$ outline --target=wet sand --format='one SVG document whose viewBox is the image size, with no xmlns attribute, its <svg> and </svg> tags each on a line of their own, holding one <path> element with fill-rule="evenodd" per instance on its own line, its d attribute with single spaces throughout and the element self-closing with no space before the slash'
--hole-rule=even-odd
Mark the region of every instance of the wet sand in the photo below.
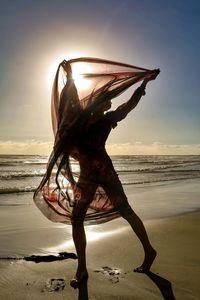
<svg viewBox="0 0 200 300">
<path fill-rule="evenodd" d="M 25 300 L 55 299 L 78 300 L 90 299 L 94 300 L 119 299 L 153 300 L 158 299 L 196 300 L 200 298 L 200 287 L 199 283 L 200 273 L 200 243 L 199 239 L 200 233 L 200 211 L 179 216 L 149 221 L 144 221 L 152 242 L 158 252 L 157 258 L 152 267 L 152 273 L 148 274 L 139 274 L 133 272 L 133 268 L 137 266 L 142 262 L 143 254 L 141 246 L 137 239 L 130 229 L 126 229 L 112 236 L 107 236 L 97 241 L 89 242 L 87 250 L 88 256 L 88 265 L 89 277 L 88 284 L 83 286 L 78 290 L 74 290 L 69 286 L 69 282 L 75 271 L 77 262 L 76 259 L 69 258 L 61 261 L 45 262 L 36 263 L 22 260 L 0 259 L 0 299 Z"/>
<path fill-rule="evenodd" d="M 20 193 L 9 195 L 1 195 L 0 200 L 0 257 L 21 257 L 35 254 L 46 255 L 66 251 L 70 252 L 74 250 L 73 243 L 71 240 L 71 226 L 58 223 L 54 223 L 45 218 L 43 215 L 33 203 L 32 193 Z M 200 179 L 148 185 L 125 186 L 125 190 L 129 200 L 130 204 L 143 221 L 154 220 L 179 215 L 196 210 L 200 209 L 200 192 L 199 188 L 200 184 Z M 128 225 L 121 217 L 111 222 L 99 225 L 86 227 L 88 240 L 99 240 L 105 237 L 109 238 L 122 233 L 127 230 Z"/>
</svg>

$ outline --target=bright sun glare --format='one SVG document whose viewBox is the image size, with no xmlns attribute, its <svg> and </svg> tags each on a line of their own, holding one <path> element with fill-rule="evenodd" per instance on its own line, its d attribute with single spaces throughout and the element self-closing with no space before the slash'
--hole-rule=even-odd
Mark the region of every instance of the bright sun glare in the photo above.
<svg viewBox="0 0 200 300">
<path fill-rule="evenodd" d="M 84 78 L 84 76 L 83 74 L 92 72 L 91 71 L 91 67 L 88 65 L 84 63 L 80 62 L 81 63 L 76 63 L 73 68 L 73 75 L 74 81 L 78 89 L 79 88 L 81 90 L 87 90 L 90 86 L 91 83 L 89 79 Z M 56 58 L 55 60 L 50 66 L 47 73 L 47 80 L 48 90 L 51 90 L 56 72 L 57 69 L 60 62 L 65 59 L 70 59 L 79 57 L 83 55 L 81 55 L 77 53 L 75 54 L 75 53 L 66 57 L 66 56 L 63 55 Z"/>
<path fill-rule="evenodd" d="M 91 81 L 85 78 L 84 78 L 83 74 L 86 74 L 91 72 L 91 70 L 90 66 L 80 62 L 75 65 L 73 71 L 73 78 L 76 85 L 78 87 L 82 90 L 86 90 L 90 87 Z"/>
</svg>

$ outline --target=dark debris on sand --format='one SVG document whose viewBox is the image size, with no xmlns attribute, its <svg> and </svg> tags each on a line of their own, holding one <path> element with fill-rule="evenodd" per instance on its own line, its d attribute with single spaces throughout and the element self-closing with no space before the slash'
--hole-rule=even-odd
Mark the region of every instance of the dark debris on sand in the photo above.
<svg viewBox="0 0 200 300">
<path fill-rule="evenodd" d="M 61 252 L 57 255 L 49 255 L 43 256 L 37 255 L 33 255 L 22 258 L 27 261 L 31 261 L 36 263 L 45 262 L 50 262 L 63 260 L 68 259 L 77 259 L 77 255 L 73 253 L 63 252 Z"/>
</svg>

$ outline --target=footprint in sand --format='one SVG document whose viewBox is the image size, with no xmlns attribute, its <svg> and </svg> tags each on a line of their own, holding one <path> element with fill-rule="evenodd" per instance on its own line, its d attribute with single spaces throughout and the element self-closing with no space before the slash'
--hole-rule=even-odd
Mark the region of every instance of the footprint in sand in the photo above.
<svg viewBox="0 0 200 300">
<path fill-rule="evenodd" d="M 42 292 L 54 292 L 61 291 L 63 290 L 65 286 L 65 282 L 64 279 L 60 278 L 59 279 L 53 278 L 47 280 L 45 286 L 42 290 Z"/>
<path fill-rule="evenodd" d="M 108 279 L 113 283 L 117 283 L 119 282 L 119 278 L 123 278 L 126 273 L 123 273 L 120 269 L 116 268 L 112 268 L 108 266 L 105 266 L 99 269 L 94 270 L 94 272 L 98 272 L 101 273 L 106 276 L 110 278 Z"/>
</svg>

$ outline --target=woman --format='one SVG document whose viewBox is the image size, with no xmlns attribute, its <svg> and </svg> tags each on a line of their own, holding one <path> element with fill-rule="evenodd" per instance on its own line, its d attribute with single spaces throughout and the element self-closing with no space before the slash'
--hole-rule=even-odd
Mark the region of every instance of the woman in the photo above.
<svg viewBox="0 0 200 300">
<path fill-rule="evenodd" d="M 67 78 L 67 82 L 61 93 L 59 100 L 59 105 L 54 105 L 53 115 L 56 116 L 57 122 L 54 122 L 55 142 L 53 154 L 50 158 L 46 174 L 35 194 L 35 201 L 37 205 L 48 218 L 54 221 L 65 222 L 63 217 L 69 217 L 72 224 L 72 234 L 78 257 L 78 265 L 76 274 L 70 283 L 72 287 L 77 288 L 82 282 L 88 278 L 85 253 L 86 245 L 86 239 L 84 227 L 84 219 L 95 220 L 95 223 L 104 222 L 120 216 L 126 219 L 141 242 L 145 253 L 144 260 L 140 267 L 135 269 L 136 272 L 148 272 L 156 256 L 156 252 L 149 241 L 145 228 L 141 220 L 135 213 L 129 204 L 121 183 L 105 148 L 105 144 L 112 128 L 116 127 L 118 122 L 124 119 L 130 111 L 135 108 L 143 95 L 145 95 L 145 89 L 148 82 L 155 79 L 160 70 L 149 71 L 144 69 L 146 73 L 140 74 L 137 80 L 132 80 L 134 74 L 113 72 L 111 78 L 105 82 L 105 75 L 103 72 L 104 80 L 104 84 L 91 93 L 87 100 L 90 104 L 84 110 L 80 103 L 77 89 L 73 79 L 71 66 L 70 62 L 64 61 L 61 66 L 66 70 Z M 135 82 L 141 80 L 142 76 L 145 78 L 140 86 L 135 91 L 130 100 L 123 104 L 113 111 L 105 112 L 111 108 L 111 99 Z M 79 162 L 80 172 L 77 181 L 74 177 L 70 167 L 69 158 L 71 157 Z M 73 201 L 70 196 L 69 188 L 64 191 L 59 179 L 60 174 L 67 179 L 70 185 L 73 196 Z M 52 176 L 52 170 L 56 163 L 58 167 L 55 178 L 56 184 L 51 188 L 50 180 Z M 44 206 L 45 201 L 51 209 L 51 213 L 46 213 Z M 53 215 L 56 211 L 59 215 L 56 220 Z M 68 199 L 68 206 L 64 203 L 63 199 Z M 88 214 L 88 208 L 96 213 Z M 69 206 L 71 206 L 71 214 L 69 214 Z M 63 212 L 67 211 L 68 215 Z"/>
</svg>

